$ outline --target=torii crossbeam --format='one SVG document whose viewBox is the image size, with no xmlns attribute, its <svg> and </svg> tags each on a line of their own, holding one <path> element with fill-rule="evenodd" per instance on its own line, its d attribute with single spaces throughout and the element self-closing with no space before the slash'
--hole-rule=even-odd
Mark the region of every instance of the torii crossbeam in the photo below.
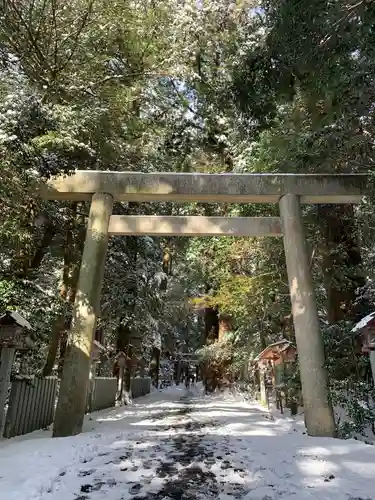
<svg viewBox="0 0 375 500">
<path fill-rule="evenodd" d="M 358 203 L 366 192 L 367 175 L 363 174 L 256 174 L 214 174 L 166 173 L 115 172 L 109 171 L 76 171 L 74 175 L 56 178 L 41 186 L 40 193 L 43 198 L 54 200 L 89 200 L 94 193 L 107 193 L 112 195 L 115 201 L 148 202 L 159 201 L 220 203 L 277 203 L 283 194 L 293 194 L 300 197 L 301 203 Z"/>
</svg>

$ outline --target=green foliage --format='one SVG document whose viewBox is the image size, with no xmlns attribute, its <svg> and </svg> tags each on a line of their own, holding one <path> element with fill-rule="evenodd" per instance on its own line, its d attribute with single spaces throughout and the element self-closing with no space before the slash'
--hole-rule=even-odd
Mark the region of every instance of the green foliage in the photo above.
<svg viewBox="0 0 375 500">
<path fill-rule="evenodd" d="M 337 424 L 340 436 L 344 438 L 349 438 L 355 436 L 362 439 L 367 439 L 371 444 L 371 434 L 375 433 L 374 423 L 375 417 L 375 392 L 372 384 L 367 382 L 353 381 L 349 378 L 347 381 L 341 381 L 333 380 L 331 390 L 331 396 L 333 404 L 337 409 Z"/>
</svg>

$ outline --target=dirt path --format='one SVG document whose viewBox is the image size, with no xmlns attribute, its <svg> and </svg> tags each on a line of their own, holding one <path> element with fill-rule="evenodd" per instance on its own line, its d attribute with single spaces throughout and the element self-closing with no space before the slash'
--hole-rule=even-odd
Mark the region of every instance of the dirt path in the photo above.
<svg viewBox="0 0 375 500">
<path fill-rule="evenodd" d="M 192 401 L 194 395 L 192 391 L 187 391 L 180 400 L 180 406 L 165 425 L 165 410 L 153 416 L 152 421 L 156 426 L 148 432 L 165 433 L 169 436 L 158 438 L 158 442 L 147 447 L 148 453 L 137 453 L 137 445 L 141 445 L 142 441 L 133 442 L 133 450 L 124 451 L 120 455 L 117 450 L 110 453 L 100 453 L 86 464 L 90 464 L 79 471 L 78 476 L 87 480 L 76 493 L 72 500 L 95 500 L 109 496 L 123 500 L 206 500 L 219 498 L 224 493 L 228 499 L 242 499 L 247 492 L 243 482 L 226 481 L 226 476 L 236 474 L 244 479 L 246 473 L 243 464 L 232 464 L 230 451 L 224 436 L 219 442 L 207 436 L 207 432 L 218 424 L 213 419 L 196 418 Z M 113 472 L 119 465 L 123 476 L 122 480 L 115 479 Z M 210 469 L 215 465 L 221 467 L 221 474 L 214 474 Z M 131 475 L 143 471 L 138 480 L 132 480 Z M 102 461 L 103 465 L 98 464 Z"/>
<path fill-rule="evenodd" d="M 181 400 L 185 404 L 176 416 L 176 422 L 167 429 L 176 435 L 170 440 L 171 450 L 157 468 L 156 473 L 159 477 L 164 479 L 164 483 L 159 492 L 134 497 L 134 500 L 186 500 L 215 499 L 226 490 L 225 493 L 235 499 L 241 499 L 247 492 L 241 483 L 228 485 L 224 478 L 231 470 L 245 476 L 245 470 L 236 468 L 231 464 L 229 448 L 223 443 L 219 451 L 206 437 L 205 430 L 218 424 L 214 420 L 209 421 L 194 418 L 194 408 L 191 403 L 192 392 L 188 392 Z M 213 465 L 220 462 L 222 470 L 222 480 L 218 481 L 217 475 L 210 471 Z"/>
</svg>

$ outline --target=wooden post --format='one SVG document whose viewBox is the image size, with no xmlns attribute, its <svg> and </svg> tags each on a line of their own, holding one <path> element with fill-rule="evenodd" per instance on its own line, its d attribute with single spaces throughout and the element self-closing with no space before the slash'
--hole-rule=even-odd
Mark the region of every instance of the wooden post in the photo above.
<svg viewBox="0 0 375 500">
<path fill-rule="evenodd" d="M 259 375 L 260 389 L 260 393 L 261 403 L 265 405 L 268 405 L 268 401 L 266 388 L 265 379 L 265 371 L 263 366 L 259 366 Z"/>
<path fill-rule="evenodd" d="M 15 351 L 15 348 L 3 346 L 1 350 L 0 381 L 0 438 L 2 434 L 5 421 L 5 406 L 8 393 L 11 375 L 11 371 L 13 363 Z"/>
<path fill-rule="evenodd" d="M 175 373 L 175 384 L 178 386 L 180 384 L 181 374 L 181 361 L 179 358 L 176 362 Z"/>
<path fill-rule="evenodd" d="M 286 194 L 280 200 L 280 211 L 283 223 L 285 255 L 291 301 L 301 380 L 304 402 L 305 420 L 308 434 L 312 436 L 335 436 L 336 431 L 332 406 L 328 394 L 328 378 L 325 366 L 325 360 L 323 339 L 320 333 L 319 321 L 314 289 L 301 215 L 300 201 L 297 195 Z"/>
<path fill-rule="evenodd" d="M 104 271 L 108 240 L 108 227 L 113 205 L 113 197 L 108 194 L 98 193 L 93 195 L 90 210 L 87 230 L 73 312 L 73 318 L 63 370 L 53 432 L 53 437 L 62 437 L 75 435 L 81 432 L 85 413 L 90 370 L 90 355 L 100 308 L 100 294 Z"/>
<path fill-rule="evenodd" d="M 129 403 L 131 399 L 131 391 L 132 369 L 132 357 L 133 351 L 132 346 L 133 345 L 129 344 L 127 350 L 127 357 L 125 365 L 124 382 L 124 398 L 126 403 Z"/>
<path fill-rule="evenodd" d="M 152 356 L 150 364 L 150 373 L 154 387 L 157 389 L 159 388 L 159 381 L 160 359 L 160 350 L 157 346 L 153 346 L 152 351 Z"/>
<path fill-rule="evenodd" d="M 370 364 L 372 375 L 374 386 L 375 388 L 375 350 L 370 350 L 369 355 Z"/>
<path fill-rule="evenodd" d="M 126 363 L 126 357 L 125 353 L 122 352 L 118 354 L 117 359 L 119 369 L 118 374 L 118 387 L 117 391 L 116 400 L 117 404 L 122 405 L 124 405 L 125 401 L 124 388 L 124 379 Z"/>
<path fill-rule="evenodd" d="M 88 398 L 87 399 L 87 412 L 90 413 L 93 411 L 93 399 L 95 387 L 95 381 L 97 369 L 97 361 L 92 359 L 91 364 L 89 378 Z"/>
</svg>

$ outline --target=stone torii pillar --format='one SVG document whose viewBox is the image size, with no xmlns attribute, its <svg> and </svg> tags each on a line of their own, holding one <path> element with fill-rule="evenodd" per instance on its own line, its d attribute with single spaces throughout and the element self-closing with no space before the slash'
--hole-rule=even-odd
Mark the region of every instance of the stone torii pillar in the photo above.
<svg viewBox="0 0 375 500">
<path fill-rule="evenodd" d="M 300 201 L 298 196 L 290 194 L 282 196 L 279 203 L 283 226 L 285 256 L 291 300 L 293 318 L 299 363 L 304 405 L 305 422 L 309 436 L 335 436 L 335 425 L 332 407 L 328 394 L 328 379 L 325 367 L 324 344 L 320 331 L 316 300 L 301 215 Z"/>
<path fill-rule="evenodd" d="M 113 205 L 113 195 L 102 193 L 96 193 L 92 197 L 79 277 L 76 296 L 73 311 L 73 319 L 68 341 L 68 347 L 64 362 L 58 402 L 56 410 L 53 432 L 53 437 L 63 437 L 75 435 L 81 432 L 86 408 L 86 399 L 88 388 L 91 362 L 90 358 L 92 346 L 95 336 L 96 323 L 100 310 L 100 295 L 104 272 L 108 241 L 108 228 Z"/>
</svg>

